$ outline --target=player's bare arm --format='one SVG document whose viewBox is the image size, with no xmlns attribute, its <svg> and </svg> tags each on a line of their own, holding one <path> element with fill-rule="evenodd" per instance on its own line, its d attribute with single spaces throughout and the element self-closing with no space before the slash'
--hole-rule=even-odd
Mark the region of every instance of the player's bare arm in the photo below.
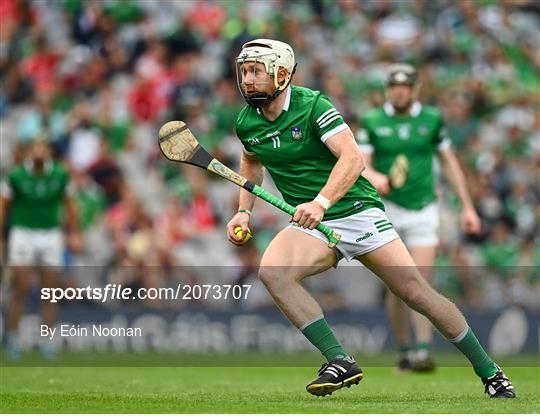
<svg viewBox="0 0 540 416">
<path fill-rule="evenodd" d="M 64 198 L 64 205 L 65 207 L 68 236 L 67 241 L 71 249 L 76 253 L 78 253 L 82 250 L 83 242 L 80 230 L 78 218 L 78 211 L 76 203 L 73 197 L 66 195 Z"/>
<path fill-rule="evenodd" d="M 242 227 L 242 235 L 247 234 L 250 217 L 250 213 L 253 207 L 256 196 L 241 188 L 239 199 L 239 212 L 231 219 L 227 225 L 227 235 L 230 242 L 236 245 L 243 245 L 246 241 L 245 239 L 238 237 L 234 231 L 237 226 Z M 252 182 L 258 185 L 262 184 L 264 172 L 264 168 L 255 155 L 250 155 L 243 151 L 240 161 L 240 174 Z"/>
<path fill-rule="evenodd" d="M 356 181 L 362 172 L 365 166 L 362 156 L 354 140 L 353 134 L 350 129 L 346 129 L 325 140 L 325 144 L 333 154 L 337 157 L 337 161 L 329 176 L 327 183 L 320 191 L 320 195 L 327 199 L 331 205 L 339 201 Z M 298 205 L 296 213 L 292 220 L 305 228 L 313 229 L 320 223 L 324 216 L 326 208 L 315 200 L 310 202 Z"/>
<path fill-rule="evenodd" d="M 454 153 L 450 147 L 439 150 L 438 154 L 445 177 L 449 182 L 453 190 L 460 200 L 462 205 L 461 222 L 461 226 L 464 232 L 474 234 L 479 233 L 481 229 L 481 221 L 477 214 L 467 188 L 464 174 Z"/>
<path fill-rule="evenodd" d="M 366 167 L 362 156 L 354 140 L 353 134 L 349 129 L 345 129 L 329 138 L 325 143 L 329 149 L 338 159 L 332 171 L 326 184 L 320 192 L 329 199 L 332 204 L 336 202 L 344 196 Z"/>
<path fill-rule="evenodd" d="M 371 153 L 363 152 L 362 153 L 365 165 L 365 168 L 362 174 L 365 178 L 369 180 L 379 193 L 379 194 L 383 196 L 389 193 L 391 189 L 389 179 L 387 175 L 377 171 L 373 167 L 373 156 Z"/>
</svg>

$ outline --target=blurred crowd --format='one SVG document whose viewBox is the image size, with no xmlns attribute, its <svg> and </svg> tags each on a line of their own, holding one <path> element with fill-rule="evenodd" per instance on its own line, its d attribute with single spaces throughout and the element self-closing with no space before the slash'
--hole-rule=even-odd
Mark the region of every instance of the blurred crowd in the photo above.
<svg viewBox="0 0 540 416">
<path fill-rule="evenodd" d="M 237 168 L 241 147 L 234 130 L 236 116 L 244 104 L 236 86 L 233 60 L 244 42 L 257 37 L 277 38 L 292 44 L 299 66 L 292 82 L 326 92 L 355 132 L 359 118 L 366 110 L 384 102 L 384 68 L 389 62 L 406 61 L 417 66 L 421 76 L 421 101 L 440 107 L 466 175 L 471 192 L 484 224 L 481 236 L 464 236 L 459 232 L 457 199 L 440 183 L 441 235 L 442 242 L 434 284 L 458 303 L 474 307 L 497 308 L 511 303 L 540 308 L 539 182 L 540 146 L 540 4 L 532 0 L 308 0 L 302 1 L 268 0 L 1 0 L 0 5 L 0 120 L 1 124 L 0 169 L 2 176 L 24 157 L 26 145 L 37 138 L 49 141 L 56 157 L 70 168 L 86 242 L 83 253 L 66 253 L 67 284 L 82 285 L 107 281 L 135 286 L 166 286 L 176 282 L 253 283 L 255 287 L 249 308 L 272 302 L 256 282 L 257 259 L 275 233 L 288 221 L 288 216 L 260 201 L 256 205 L 252 225 L 254 241 L 239 250 L 226 242 L 225 224 L 237 209 L 237 187 L 198 168 L 166 162 L 159 152 L 156 137 L 161 124 L 169 120 L 185 120 L 205 148 L 230 167 Z M 381 287 L 369 276 L 361 277 L 358 268 L 339 267 L 338 278 L 310 282 L 325 308 L 374 306 L 380 304 Z M 263 186 L 277 192 L 268 177 Z M 353 286 L 363 296 L 349 296 Z"/>
</svg>

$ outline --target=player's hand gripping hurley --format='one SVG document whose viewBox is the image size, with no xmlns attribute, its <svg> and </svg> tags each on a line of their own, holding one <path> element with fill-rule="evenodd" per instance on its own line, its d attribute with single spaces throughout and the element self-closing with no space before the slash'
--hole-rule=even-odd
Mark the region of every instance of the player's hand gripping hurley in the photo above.
<svg viewBox="0 0 540 416">
<path fill-rule="evenodd" d="M 186 163 L 206 169 L 234 183 L 292 216 L 294 216 L 296 209 L 292 206 L 232 170 L 211 156 L 198 142 L 185 123 L 181 121 L 170 121 L 163 125 L 159 131 L 159 146 L 161 151 L 168 160 Z M 316 229 L 325 234 L 329 241 L 328 247 L 334 247 L 339 241 L 341 236 L 328 227 L 322 224 L 318 224 Z"/>
</svg>

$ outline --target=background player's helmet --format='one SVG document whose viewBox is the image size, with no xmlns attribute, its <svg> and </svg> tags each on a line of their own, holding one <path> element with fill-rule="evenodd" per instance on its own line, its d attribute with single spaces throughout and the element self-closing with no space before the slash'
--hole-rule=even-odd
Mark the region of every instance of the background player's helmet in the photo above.
<svg viewBox="0 0 540 416">
<path fill-rule="evenodd" d="M 244 44 L 240 53 L 236 60 L 237 83 L 241 93 L 248 104 L 255 108 L 259 108 L 269 103 L 283 92 L 287 88 L 296 69 L 294 52 L 290 45 L 284 42 L 268 39 L 257 39 Z M 273 77 L 276 90 L 273 94 L 269 94 L 262 92 L 247 94 L 242 87 L 242 79 L 240 67 L 244 62 L 256 62 L 264 65 L 267 73 Z M 278 81 L 278 71 L 280 67 L 284 67 L 287 71 L 287 75 L 285 81 L 280 85 Z"/>
<path fill-rule="evenodd" d="M 388 71 L 387 86 L 396 85 L 406 85 L 413 86 L 416 84 L 418 77 L 416 69 L 412 66 L 408 64 L 402 63 L 397 64 L 389 65 Z"/>
</svg>

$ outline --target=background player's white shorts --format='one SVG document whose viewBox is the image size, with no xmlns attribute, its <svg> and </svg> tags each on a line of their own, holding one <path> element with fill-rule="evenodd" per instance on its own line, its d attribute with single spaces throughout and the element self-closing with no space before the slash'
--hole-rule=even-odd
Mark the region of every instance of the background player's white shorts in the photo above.
<svg viewBox="0 0 540 416">
<path fill-rule="evenodd" d="M 51 229 L 31 229 L 20 227 L 13 227 L 10 232 L 8 247 L 8 264 L 15 266 L 31 266 L 35 265 L 52 266 L 54 267 L 63 265 L 63 258 L 64 244 L 61 230 L 57 228 Z"/>
<path fill-rule="evenodd" d="M 436 246 L 439 242 L 438 232 L 439 224 L 439 211 L 436 203 L 432 203 L 420 210 L 412 210 L 406 209 L 392 202 L 384 200 L 387 215 L 407 247 L 417 247 Z"/>
<path fill-rule="evenodd" d="M 365 254 L 378 248 L 399 237 L 397 233 L 390 223 L 384 211 L 377 208 L 371 208 L 359 213 L 339 219 L 324 221 L 322 223 L 341 235 L 341 239 L 336 248 L 338 256 L 338 260 L 343 256 L 348 262 L 360 255 Z M 291 223 L 287 228 L 291 227 L 299 230 L 318 238 L 327 243 L 328 239 L 323 233 L 315 229 L 311 230 L 300 227 L 295 223 Z"/>
</svg>

